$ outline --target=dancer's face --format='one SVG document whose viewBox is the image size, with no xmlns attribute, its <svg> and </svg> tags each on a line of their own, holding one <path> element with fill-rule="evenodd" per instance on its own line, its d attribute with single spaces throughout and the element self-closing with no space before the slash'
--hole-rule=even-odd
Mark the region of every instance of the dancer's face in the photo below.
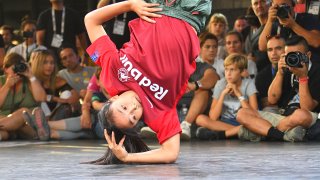
<svg viewBox="0 0 320 180">
<path fill-rule="evenodd" d="M 127 91 L 122 94 L 118 96 L 118 95 L 111 98 L 112 104 L 109 109 L 113 112 L 114 122 L 115 126 L 121 129 L 126 129 L 133 128 L 138 122 L 141 118 L 143 113 L 143 108 L 141 104 L 141 101 L 137 94 L 133 91 Z"/>
</svg>

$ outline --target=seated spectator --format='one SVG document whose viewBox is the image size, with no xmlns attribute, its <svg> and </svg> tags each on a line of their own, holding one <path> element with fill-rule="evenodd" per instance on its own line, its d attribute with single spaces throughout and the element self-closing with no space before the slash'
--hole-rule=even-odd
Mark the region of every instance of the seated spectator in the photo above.
<svg viewBox="0 0 320 180">
<path fill-rule="evenodd" d="M 67 140 L 83 138 L 92 138 L 95 136 L 101 139 L 104 138 L 102 121 L 98 121 L 98 112 L 103 108 L 106 103 L 108 95 L 102 86 L 100 86 L 99 76 L 101 68 L 90 80 L 90 86 L 88 86 L 88 92 L 86 95 L 84 102 L 82 106 L 82 114 L 81 116 L 63 119 L 56 121 L 47 121 L 44 119 L 42 120 L 43 124 L 40 126 L 35 123 L 36 118 L 28 113 L 27 116 L 28 116 L 27 120 L 29 124 L 33 124 L 33 128 L 37 131 L 41 130 L 50 134 L 51 139 Z M 48 127 L 45 130 L 44 127 Z"/>
<path fill-rule="evenodd" d="M 71 45 L 65 44 L 60 48 L 59 54 L 61 60 L 61 64 L 66 68 L 64 69 L 63 69 L 58 72 L 58 76 L 66 80 L 69 85 L 74 89 L 75 89 L 82 99 L 85 97 L 87 87 L 90 79 L 97 69 L 94 67 L 85 66 L 85 67 L 80 65 L 81 60 L 80 59 L 77 52 L 76 48 Z"/>
<path fill-rule="evenodd" d="M 199 139 L 204 140 L 208 140 L 223 139 L 231 137 L 237 135 L 240 125 L 236 120 L 236 116 L 237 112 L 241 107 L 256 110 L 258 106 L 256 95 L 257 91 L 253 82 L 249 79 L 243 79 L 241 76 L 242 72 L 246 69 L 247 65 L 247 58 L 242 55 L 234 53 L 229 55 L 224 61 L 225 71 L 225 78 L 218 81 L 214 89 L 213 98 L 210 111 L 209 116 L 205 115 L 199 115 L 196 120 L 197 125 L 202 126 L 197 129 L 196 135 Z"/>
<path fill-rule="evenodd" d="M 0 28 L 0 34 L 2 35 L 4 43 L 4 50 L 6 54 L 11 48 L 15 46 L 12 42 L 14 37 L 14 30 L 11 26 L 7 25 L 2 25 Z"/>
<path fill-rule="evenodd" d="M 37 138 L 36 133 L 32 129 L 26 122 L 23 117 L 23 111 L 31 112 L 34 108 L 38 106 L 40 102 L 45 100 L 45 92 L 40 83 L 33 75 L 31 71 L 22 56 L 15 53 L 12 53 L 5 56 L 4 63 L 4 67 L 3 67 L 5 75 L 0 76 L 0 108 L 0 139 L 5 140 L 17 138 L 23 138 L 32 139 Z"/>
<path fill-rule="evenodd" d="M 227 55 L 226 56 L 225 45 L 225 35 L 228 30 L 228 23 L 227 19 L 224 14 L 218 13 L 216 13 L 212 15 L 207 25 L 206 30 L 211 33 L 215 35 L 218 39 L 218 47 L 217 58 L 220 59 L 224 59 Z"/>
<path fill-rule="evenodd" d="M 70 107 L 75 104 L 78 103 L 80 98 L 77 92 L 69 86 L 65 79 L 56 76 L 57 72 L 57 68 L 56 61 L 53 54 L 47 50 L 39 50 L 33 52 L 30 59 L 31 65 L 31 70 L 35 77 L 39 80 L 46 92 L 46 101 L 41 103 L 41 106 L 45 113 L 51 121 L 59 117 L 56 117 L 60 115 L 65 118 L 70 117 L 76 112 L 71 111 L 75 109 Z M 60 97 L 69 92 L 69 97 Z M 62 106 L 66 104 L 68 106 Z"/>
<path fill-rule="evenodd" d="M 269 10 L 267 22 L 259 38 L 259 49 L 262 51 L 266 51 L 266 47 L 267 41 L 266 37 L 269 35 L 274 35 L 278 34 L 286 40 L 291 37 L 295 35 L 302 36 L 307 42 L 310 50 L 312 54 L 311 61 L 314 63 L 320 63 L 320 22 L 317 16 L 310 14 L 304 13 L 300 13 L 296 14 L 293 9 L 295 5 L 294 0 L 273 0 L 272 5 Z M 288 8 L 289 13 L 283 13 L 283 15 L 276 15 L 279 10 L 279 6 L 286 4 Z"/>
<path fill-rule="evenodd" d="M 32 20 L 28 19 L 26 19 L 21 23 L 21 27 L 22 35 L 25 40 L 25 41 L 18 45 L 12 48 L 7 52 L 10 53 L 16 53 L 22 56 L 28 62 L 29 62 L 31 54 L 34 50 L 43 50 L 48 49 L 44 46 L 40 46 L 36 44 L 36 36 L 35 38 L 36 32 L 36 22 Z"/>
<path fill-rule="evenodd" d="M 278 100 L 280 101 L 275 105 L 269 103 L 268 100 L 268 91 L 269 87 L 273 80 L 277 72 L 278 68 L 278 63 L 281 57 L 284 52 L 285 43 L 284 39 L 279 36 L 270 36 L 267 43 L 267 48 L 268 58 L 271 63 L 271 64 L 267 66 L 259 72 L 258 73 L 255 82 L 258 92 L 258 97 L 260 108 L 264 111 L 268 111 L 276 113 L 279 113 L 278 105 L 278 103 L 280 107 L 284 105 L 281 104 L 282 100 Z"/>
<path fill-rule="evenodd" d="M 225 37 L 225 41 L 226 43 L 225 48 L 228 55 L 234 53 L 244 54 L 243 53 L 243 40 L 241 34 L 236 31 L 231 31 L 227 33 Z M 256 76 L 257 72 L 257 70 L 255 62 L 249 59 L 248 60 L 248 67 L 241 73 L 243 73 L 242 76 L 244 77 L 248 77 L 253 78 Z M 224 60 L 222 59 L 217 59 L 215 62 L 214 66 L 218 73 L 219 71 L 220 73 L 218 74 L 222 74 L 221 72 L 224 72 Z"/>
<path fill-rule="evenodd" d="M 297 141 L 302 141 L 305 134 L 305 128 L 308 128 L 314 124 L 317 118 L 320 107 L 319 103 L 320 99 L 319 89 L 320 89 L 320 78 L 319 63 L 312 63 L 309 59 L 311 56 L 307 42 L 302 36 L 294 36 L 286 41 L 285 50 L 286 59 L 290 53 L 301 53 L 302 62 L 298 63 L 299 67 L 288 66 L 283 55 L 278 64 L 278 70 L 268 90 L 268 99 L 269 103 L 275 105 L 282 98 L 284 97 L 286 106 L 281 108 L 285 109 L 281 115 L 262 111 L 257 112 L 255 110 L 243 108 L 239 110 L 237 118 L 238 122 L 243 125 L 238 134 L 240 139 L 255 141 L 259 141 L 262 139 L 272 140 Z"/>
</svg>

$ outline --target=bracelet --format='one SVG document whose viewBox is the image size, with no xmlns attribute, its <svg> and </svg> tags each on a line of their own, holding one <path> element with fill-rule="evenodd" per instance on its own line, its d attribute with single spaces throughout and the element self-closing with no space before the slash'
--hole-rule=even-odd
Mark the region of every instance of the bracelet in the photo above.
<svg viewBox="0 0 320 180">
<path fill-rule="evenodd" d="M 193 82 L 195 83 L 195 90 L 198 90 L 199 89 L 199 85 L 197 81 Z"/>
<path fill-rule="evenodd" d="M 33 76 L 29 78 L 30 82 L 33 82 L 37 80 L 35 76 Z"/>
<path fill-rule="evenodd" d="M 304 83 L 308 82 L 308 79 L 310 78 L 306 77 L 301 77 L 303 78 L 299 78 L 299 83 Z"/>
<path fill-rule="evenodd" d="M 240 96 L 239 98 L 238 96 L 238 99 L 240 102 L 246 99 L 244 96 Z"/>
</svg>

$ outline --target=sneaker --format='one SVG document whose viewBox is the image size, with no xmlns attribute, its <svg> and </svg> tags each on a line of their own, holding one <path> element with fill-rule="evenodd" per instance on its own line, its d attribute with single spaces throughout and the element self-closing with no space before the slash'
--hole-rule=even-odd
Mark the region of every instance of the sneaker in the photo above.
<svg viewBox="0 0 320 180">
<path fill-rule="evenodd" d="M 50 136 L 50 129 L 47 121 L 43 112 L 41 108 L 37 107 L 32 111 L 32 115 L 31 115 L 27 112 L 23 112 L 23 117 L 26 121 L 37 133 L 38 137 L 41 141 L 45 141 L 49 140 Z"/>
<path fill-rule="evenodd" d="M 199 127 L 198 129 L 197 127 L 196 133 L 196 137 L 201 140 L 217 140 L 219 139 L 218 136 L 217 132 L 203 127 Z"/>
<path fill-rule="evenodd" d="M 156 139 L 157 137 L 156 133 L 150 128 L 148 126 L 144 126 L 146 127 L 141 128 L 140 134 L 142 138 L 151 139 Z"/>
<path fill-rule="evenodd" d="M 304 137 L 306 133 L 306 129 L 300 126 L 298 126 L 294 128 L 285 132 L 284 131 L 284 135 L 283 139 L 286 141 L 291 142 L 296 142 L 303 141 L 304 139 Z"/>
<path fill-rule="evenodd" d="M 184 121 L 180 124 L 181 126 L 182 132 L 180 138 L 182 140 L 189 141 L 191 138 L 191 132 L 190 125 L 185 121 Z"/>
<path fill-rule="evenodd" d="M 262 136 L 261 138 L 261 136 L 254 133 L 250 131 L 246 128 L 242 126 L 241 126 L 238 133 L 238 138 L 241 140 L 248 140 L 253 142 L 257 142 L 261 141 Z"/>
</svg>

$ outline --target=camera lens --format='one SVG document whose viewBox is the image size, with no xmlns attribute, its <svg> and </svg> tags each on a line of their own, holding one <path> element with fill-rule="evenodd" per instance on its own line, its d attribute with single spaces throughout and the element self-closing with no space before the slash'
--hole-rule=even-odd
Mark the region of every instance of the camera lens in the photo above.
<svg viewBox="0 0 320 180">
<path fill-rule="evenodd" d="M 27 69 L 27 65 L 24 63 L 20 62 L 20 63 L 14 65 L 13 70 L 15 73 L 22 73 L 26 71 Z"/>
<path fill-rule="evenodd" d="M 283 4 L 279 6 L 277 12 L 277 16 L 282 19 L 290 17 L 288 15 L 290 12 L 290 6 L 287 5 L 287 4 Z"/>
</svg>

